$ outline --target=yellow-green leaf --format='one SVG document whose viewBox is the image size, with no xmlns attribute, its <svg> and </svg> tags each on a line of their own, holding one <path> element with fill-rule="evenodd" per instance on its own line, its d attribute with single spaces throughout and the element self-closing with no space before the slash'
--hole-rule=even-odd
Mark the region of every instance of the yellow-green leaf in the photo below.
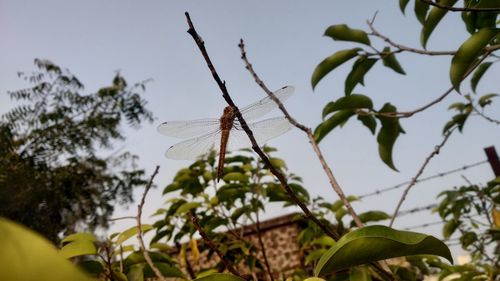
<svg viewBox="0 0 500 281">
<path fill-rule="evenodd" d="M 367 33 L 362 30 L 356 29 L 352 29 L 343 23 L 339 25 L 333 25 L 327 28 L 324 35 L 330 37 L 335 40 L 356 42 L 368 45 L 370 45 L 370 41 L 368 37 Z"/>
<path fill-rule="evenodd" d="M 433 7 L 429 13 L 423 24 L 423 27 L 421 33 L 421 43 L 424 48 L 425 48 L 428 40 L 435 28 L 447 12 L 447 11 L 448 10 L 437 7 Z M 458 0 L 441 0 L 439 3 L 450 7 L 454 5 L 457 1 Z"/>
<path fill-rule="evenodd" d="M 195 281 L 244 281 L 246 280 L 242 278 L 234 275 L 223 273 L 215 273 L 217 274 L 213 274 L 205 276 L 195 279 Z"/>
<path fill-rule="evenodd" d="M 358 52 L 362 49 L 358 48 L 353 48 L 355 49 L 342 50 L 335 53 L 323 60 L 315 69 L 312 75 L 311 80 L 312 88 L 314 89 L 319 81 L 330 72 L 337 67 L 358 55 Z"/>
<path fill-rule="evenodd" d="M 202 204 L 198 202 L 187 202 L 183 204 L 176 210 L 175 214 L 178 215 L 186 213 L 193 209 L 194 209 L 200 206 Z"/>
<path fill-rule="evenodd" d="M 226 182 L 234 181 L 241 182 L 247 182 L 248 180 L 248 175 L 238 172 L 231 172 L 229 173 L 228 173 L 223 176 L 223 180 Z"/>
<path fill-rule="evenodd" d="M 372 281 L 372 279 L 368 269 L 366 266 L 359 266 L 351 268 L 350 273 L 349 281 Z"/>
<path fill-rule="evenodd" d="M 495 93 L 491 93 L 482 96 L 478 99 L 478 103 L 481 107 L 485 107 L 487 105 L 491 104 L 492 101 L 491 100 L 492 98 L 497 96 L 499 95 Z"/>
<path fill-rule="evenodd" d="M 94 279 L 88 277 L 70 262 L 60 255 L 55 247 L 48 241 L 31 230 L 6 219 L 0 218 L 0 260 L 3 270 L 0 270 L 0 280 L 31 281 L 65 281 L 69 280 L 76 281 L 90 281 Z"/>
<path fill-rule="evenodd" d="M 61 242 L 63 244 L 74 241 L 79 240 L 85 240 L 95 242 L 97 239 L 94 234 L 82 232 L 83 233 L 78 233 L 72 234 L 64 238 Z"/>
<path fill-rule="evenodd" d="M 124 231 L 119 234 L 115 243 L 119 245 L 120 244 L 132 237 L 137 235 L 138 231 L 137 225 Z M 146 224 L 141 225 L 142 232 L 144 233 L 152 229 L 153 228 L 152 225 Z"/>
<path fill-rule="evenodd" d="M 333 272 L 358 265 L 369 263 L 390 258 L 424 254 L 441 256 L 453 262 L 451 254 L 446 244 L 432 236 L 414 232 L 404 231 L 400 231 L 384 226 L 378 225 L 376 226 L 369 226 L 358 229 L 346 234 L 333 245 L 321 258 L 314 270 L 315 276 L 324 276 Z"/>
<path fill-rule="evenodd" d="M 459 48 L 457 52 L 454 56 L 452 60 L 450 71 L 450 79 L 455 90 L 459 91 L 459 86 L 465 75 L 474 64 L 479 56 L 490 41 L 494 38 L 500 33 L 500 29 L 496 28 L 482 28 L 477 32 L 470 36 Z"/>
<path fill-rule="evenodd" d="M 65 258 L 70 258 L 78 256 L 89 255 L 93 255 L 97 254 L 97 249 L 93 241 L 85 240 L 76 240 L 66 244 L 60 251 L 60 254 Z"/>
</svg>

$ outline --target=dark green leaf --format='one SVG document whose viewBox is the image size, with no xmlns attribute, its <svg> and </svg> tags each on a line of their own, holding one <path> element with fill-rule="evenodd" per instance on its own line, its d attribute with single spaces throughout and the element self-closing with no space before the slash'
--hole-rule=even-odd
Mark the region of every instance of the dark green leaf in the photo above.
<svg viewBox="0 0 500 281">
<path fill-rule="evenodd" d="M 398 171 L 395 167 L 393 163 L 392 154 L 393 147 L 395 142 L 401 133 L 405 133 L 401 126 L 399 122 L 399 118 L 390 117 L 384 116 L 377 116 L 381 123 L 381 128 L 379 132 L 377 137 L 377 141 L 379 145 L 379 153 L 380 157 L 384 163 L 394 170 Z M 379 112 L 382 113 L 396 112 L 396 107 L 390 104 L 391 103 L 386 103 Z"/>
<path fill-rule="evenodd" d="M 483 28 L 469 37 L 459 48 L 454 56 L 452 60 L 450 71 L 450 79 L 455 90 L 459 91 L 459 87 L 466 74 L 473 65 L 482 51 L 488 44 L 488 43 L 500 33 L 500 29 L 494 28 Z"/>
<path fill-rule="evenodd" d="M 97 240 L 97 239 L 94 234 L 90 233 L 82 232 L 83 233 L 78 233 L 72 234 L 64 238 L 61 242 L 63 244 L 65 244 L 69 242 L 80 240 L 84 240 L 93 242 Z"/>
<path fill-rule="evenodd" d="M 340 98 L 334 102 L 331 102 L 326 105 L 323 110 L 322 117 L 325 118 L 329 114 L 336 111 L 340 110 L 349 109 L 363 109 L 361 108 L 369 109 L 373 109 L 373 104 L 370 98 L 364 95 L 358 94 L 351 94 L 353 95 L 345 96 Z"/>
<path fill-rule="evenodd" d="M 388 67 L 395 71 L 396 72 L 401 74 L 403 75 L 407 74 L 405 72 L 397 60 L 395 54 L 393 53 L 391 53 L 390 47 L 385 47 L 383 50 L 384 55 L 383 56 L 383 62 L 384 66 Z"/>
<path fill-rule="evenodd" d="M 358 216 L 362 223 L 372 222 L 390 219 L 392 217 L 386 213 L 382 211 L 368 211 L 358 215 Z M 355 226 L 355 224 L 353 220 L 351 223 L 351 226 Z"/>
<path fill-rule="evenodd" d="M 432 7 L 432 8 L 428 15 L 423 24 L 423 27 L 421 33 L 421 43 L 424 48 L 426 48 L 427 41 L 437 25 L 438 25 L 441 20 L 445 15 L 447 11 L 448 10 L 437 7 Z M 457 1 L 458 0 L 441 0 L 439 3 L 450 7 L 454 5 Z"/>
<path fill-rule="evenodd" d="M 365 75 L 377 61 L 377 59 L 368 58 L 365 56 L 360 56 L 353 65 L 351 72 L 348 75 L 345 81 L 345 95 L 350 95 L 355 86 L 359 83 L 364 84 L 363 80 Z"/>
<path fill-rule="evenodd" d="M 495 93 L 491 93 L 489 94 L 483 95 L 483 96 L 479 98 L 478 103 L 481 107 L 485 107 L 487 105 L 491 104 L 492 101 L 491 100 L 492 98 L 497 96 L 499 95 Z"/>
<path fill-rule="evenodd" d="M 371 115 L 364 115 L 358 114 L 358 120 L 360 120 L 364 126 L 368 128 L 372 134 L 375 134 L 377 125 L 376 119 Z"/>
<path fill-rule="evenodd" d="M 478 66 L 476 70 L 474 72 L 470 81 L 472 90 L 476 93 L 476 89 L 479 82 L 482 77 L 492 64 L 492 62 L 485 62 Z"/>
<path fill-rule="evenodd" d="M 318 263 L 314 271 L 315 276 L 324 276 L 333 272 L 343 269 L 380 260 L 397 257 L 423 254 L 436 255 L 446 258 L 451 262 L 453 261 L 450 251 L 446 245 L 441 241 L 433 237 L 424 234 L 406 231 L 399 231 L 383 226 L 368 226 L 353 231 L 345 235 L 331 248 L 324 254 Z"/>
<path fill-rule="evenodd" d="M 407 5 L 409 1 L 410 0 L 399 0 L 399 6 L 402 13 L 405 14 L 405 10 Z"/>
<path fill-rule="evenodd" d="M 320 124 L 315 130 L 314 134 L 315 138 L 318 143 L 332 130 L 336 127 L 340 125 L 345 123 L 350 117 L 354 115 L 354 112 L 351 110 L 341 110 L 337 112 L 332 116 Z"/>
<path fill-rule="evenodd" d="M 367 33 L 362 30 L 349 28 L 346 24 L 339 25 L 333 25 L 327 28 L 324 35 L 330 37 L 335 40 L 346 41 L 356 42 L 368 45 L 370 45 L 370 41 L 368 37 Z"/>
<path fill-rule="evenodd" d="M 417 18 L 422 25 L 426 22 L 425 21 L 429 7 L 429 5 L 419 0 L 415 0 L 414 11 Z"/>
<path fill-rule="evenodd" d="M 454 219 L 451 220 L 446 222 L 443 227 L 443 237 L 446 239 L 448 239 L 456 230 L 460 224 L 460 222 Z"/>
<path fill-rule="evenodd" d="M 314 89 L 319 81 L 330 72 L 337 67 L 358 55 L 358 52 L 362 49 L 358 48 L 353 48 L 355 49 L 342 50 L 335 53 L 324 60 L 316 67 L 312 75 L 311 80 L 312 88 Z"/>
<path fill-rule="evenodd" d="M 468 117 L 469 117 L 470 113 L 466 113 L 464 114 L 458 114 L 452 117 L 452 118 L 453 119 L 446 123 L 443 129 L 443 133 L 444 135 L 448 131 L 456 125 L 460 132 L 462 132 L 464 124 Z"/>
</svg>

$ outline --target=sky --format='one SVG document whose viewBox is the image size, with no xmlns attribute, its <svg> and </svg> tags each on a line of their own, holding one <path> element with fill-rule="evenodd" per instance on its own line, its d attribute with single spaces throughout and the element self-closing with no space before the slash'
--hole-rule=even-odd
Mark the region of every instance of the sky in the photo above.
<svg viewBox="0 0 500 281">
<path fill-rule="evenodd" d="M 151 78 L 144 96 L 156 118 L 152 124 L 146 124 L 137 130 L 125 128 L 126 142 L 118 145 L 140 156 L 140 166 L 151 173 L 156 165 L 160 165 L 160 173 L 156 179 L 157 188 L 149 194 L 144 213 L 151 214 L 169 198 L 161 196 L 161 191 L 172 179 L 176 171 L 191 162 L 166 159 L 163 152 L 178 140 L 160 135 L 155 129 L 163 121 L 219 117 L 226 105 L 187 29 L 184 12 L 188 11 L 220 75 L 225 81 L 233 100 L 241 107 L 265 96 L 245 69 L 237 45 L 241 37 L 245 40 L 248 56 L 256 71 L 271 89 L 293 84 L 296 92 L 285 104 L 292 116 L 302 123 L 313 128 L 321 122 L 321 111 L 326 103 L 343 96 L 345 78 L 351 68 L 350 64 L 344 65 L 323 79 L 313 92 L 310 83 L 311 74 L 320 61 L 336 51 L 355 46 L 350 43 L 334 41 L 321 35 L 329 25 L 346 23 L 353 28 L 367 29 L 366 21 L 378 12 L 374 24 L 379 32 L 404 45 L 420 48 L 419 39 L 420 27 L 409 6 L 405 17 L 399 10 L 397 1 L 384 0 L 374 1 L 349 0 L 323 1 L 165 1 L 97 0 L 79 1 L 57 0 L 36 1 L 18 0 L 0 0 L 0 115 L 14 106 L 5 93 L 28 86 L 25 82 L 17 78 L 16 72 L 34 70 L 33 60 L 37 58 L 48 59 L 75 74 L 90 93 L 109 84 L 117 70 L 131 83 Z M 451 103 L 464 100 L 463 96 L 453 93 L 442 102 L 422 113 L 400 122 L 407 133 L 399 137 L 393 152 L 397 173 L 384 165 L 378 157 L 376 138 L 355 120 L 351 120 L 341 129 L 336 129 L 321 142 L 320 146 L 329 165 L 347 195 L 360 195 L 410 180 L 415 175 L 425 159 L 442 140 L 442 127 L 455 114 L 447 109 Z M 449 68 L 451 57 L 422 57 L 411 54 L 399 54 L 398 59 L 408 75 L 402 76 L 378 63 L 365 77 L 365 87 L 358 85 L 353 92 L 370 96 L 378 109 L 388 100 L 402 111 L 411 110 L 430 102 L 449 88 Z M 447 144 L 428 166 L 423 176 L 432 175 L 486 159 L 483 148 L 494 144 L 500 150 L 500 131 L 497 126 L 474 116 L 467 123 L 463 133 L 453 134 Z M 267 143 L 280 149 L 276 155 L 286 161 L 289 171 L 302 176 L 305 186 L 312 195 L 320 195 L 331 201 L 337 200 L 305 135 L 296 129 Z M 455 174 L 416 185 L 403 205 L 404 210 L 436 203 L 436 195 L 443 190 L 466 184 L 461 174 L 473 183 L 484 183 L 494 177 L 488 163 Z M 454 50 L 468 37 L 457 13 L 446 17 L 433 34 L 427 46 L 429 50 Z M 402 188 L 379 196 L 368 197 L 353 205 L 358 212 L 376 209 L 392 213 L 402 192 Z M 396 220 L 395 228 L 404 228 L 440 220 L 437 215 L 425 211 Z M 498 67 L 494 65 L 479 84 L 478 94 L 498 91 Z M 441 224 L 414 230 L 441 236 Z M 116 216 L 135 215 L 136 209 L 133 204 L 129 209 L 117 206 Z M 271 206 L 270 217 L 292 211 Z M 486 111 L 492 116 L 500 116 L 499 106 L 495 105 Z M 127 222 L 112 226 L 111 231 L 124 230 Z M 373 45 L 382 50 L 384 43 L 372 37 Z M 466 81 L 462 87 L 467 94 L 470 88 Z M 269 117 L 280 116 L 276 109 Z M 153 222 L 152 218 L 146 217 L 145 222 Z"/>
</svg>

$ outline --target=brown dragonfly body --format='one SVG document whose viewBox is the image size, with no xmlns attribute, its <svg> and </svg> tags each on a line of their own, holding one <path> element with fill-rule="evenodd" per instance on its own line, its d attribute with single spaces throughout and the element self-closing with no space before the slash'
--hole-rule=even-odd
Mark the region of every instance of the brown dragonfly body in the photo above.
<svg viewBox="0 0 500 281">
<path fill-rule="evenodd" d="M 234 121 L 236 116 L 235 111 L 231 106 L 226 106 L 224 110 L 223 114 L 220 119 L 220 127 L 221 133 L 220 148 L 219 159 L 217 171 L 217 181 L 219 181 L 222 176 L 223 172 L 225 155 L 230 133 L 233 127 Z"/>
<path fill-rule="evenodd" d="M 217 180 L 222 178 L 226 152 L 252 146 L 252 144 L 242 127 L 241 123 L 236 118 L 236 113 L 234 108 L 230 107 L 225 107 L 223 115 L 219 118 L 210 118 L 182 121 L 171 121 L 165 122 L 159 125 L 158 130 L 161 133 L 168 136 L 180 138 L 185 140 L 170 147 L 165 154 L 167 158 L 185 160 L 195 160 L 213 150 L 219 152 L 219 161 L 217 169 Z M 266 119 L 255 122 L 252 121 L 261 117 L 277 107 L 276 103 L 269 97 L 266 97 L 245 107 L 240 108 L 240 112 L 242 116 L 251 130 L 256 141 L 259 145 L 263 145 L 267 141 L 280 135 L 290 130 L 292 126 L 288 120 L 284 117 L 278 117 Z M 292 94 L 294 89 L 292 86 L 285 86 L 274 92 L 275 97 L 282 102 Z M 250 121 L 254 123 L 247 123 Z"/>
</svg>

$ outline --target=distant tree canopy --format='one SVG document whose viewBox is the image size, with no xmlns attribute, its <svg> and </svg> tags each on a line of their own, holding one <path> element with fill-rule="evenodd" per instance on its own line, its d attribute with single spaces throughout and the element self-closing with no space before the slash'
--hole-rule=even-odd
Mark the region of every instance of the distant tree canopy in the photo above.
<svg viewBox="0 0 500 281">
<path fill-rule="evenodd" d="M 36 59 L 35 63 L 37 70 L 31 73 L 19 73 L 19 76 L 29 82 L 33 87 L 6 93 L 19 104 L 1 117 L 0 122 L 0 215 L 19 222 L 41 233 L 56 243 L 59 234 L 73 232 L 78 225 L 90 230 L 108 225 L 108 220 L 113 212 L 115 203 L 125 204 L 132 202 L 132 188 L 145 184 L 144 171 L 136 167 L 135 162 L 137 157 L 127 152 L 113 153 L 109 156 L 103 157 L 97 153 L 100 148 L 112 149 L 112 144 L 125 138 L 120 129 L 124 121 L 130 126 L 137 128 L 143 121 L 153 121 L 152 113 L 146 108 L 146 101 L 138 94 L 145 90 L 144 82 L 129 86 L 123 77 L 119 74 L 114 77 L 111 85 L 91 94 L 83 94 L 84 86 L 74 75 L 49 61 Z"/>
</svg>

